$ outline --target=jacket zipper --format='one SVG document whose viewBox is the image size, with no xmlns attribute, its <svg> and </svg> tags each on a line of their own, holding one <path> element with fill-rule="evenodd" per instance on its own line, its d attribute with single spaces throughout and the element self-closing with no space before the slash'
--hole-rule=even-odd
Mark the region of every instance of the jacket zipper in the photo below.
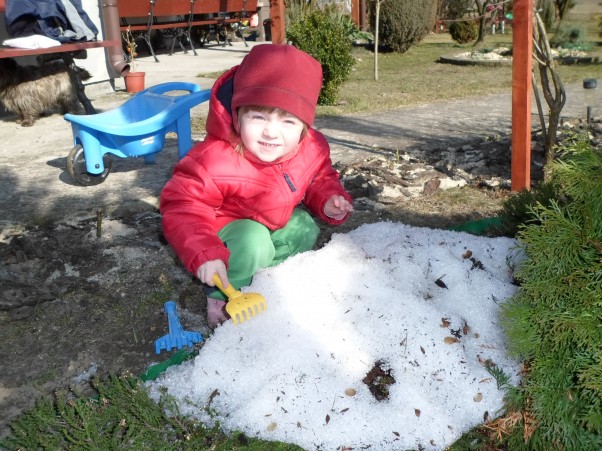
<svg viewBox="0 0 602 451">
<path fill-rule="evenodd" d="M 290 177 L 287 173 L 284 173 L 284 178 L 291 191 L 292 192 L 296 192 L 297 190 Z"/>
</svg>

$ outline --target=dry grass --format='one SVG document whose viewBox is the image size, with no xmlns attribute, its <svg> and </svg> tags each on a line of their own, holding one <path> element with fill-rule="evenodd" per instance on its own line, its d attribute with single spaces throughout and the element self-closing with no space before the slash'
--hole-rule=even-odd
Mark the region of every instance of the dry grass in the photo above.
<svg viewBox="0 0 602 451">
<path fill-rule="evenodd" d="M 413 46 L 405 53 L 378 53 L 378 80 L 375 80 L 375 55 L 371 48 L 355 47 L 352 51 L 356 61 L 350 77 L 341 88 L 339 98 L 339 106 L 318 106 L 318 115 L 342 115 L 381 111 L 404 106 L 436 102 L 502 92 L 510 92 L 512 80 L 512 69 L 511 65 L 494 67 L 478 66 L 461 66 L 439 62 L 441 56 L 457 54 L 469 51 L 473 48 L 473 44 L 459 44 L 453 41 L 448 33 L 429 35 L 421 42 Z M 559 65 L 559 72 L 563 83 L 579 82 L 584 79 L 599 77 L 602 71 L 600 64 Z M 602 59 L 602 43 L 597 31 L 597 23 L 593 17 L 589 17 L 585 24 L 587 32 L 587 37 L 593 44 L 592 55 Z M 512 49 L 512 33 L 508 26 L 506 34 L 487 35 L 483 47 L 492 49 L 504 46 Z M 210 73 L 199 76 L 210 78 L 216 78 L 222 73 Z"/>
<path fill-rule="evenodd" d="M 343 86 L 340 92 L 340 106 L 319 106 L 318 115 L 341 115 L 384 110 L 405 106 L 442 101 L 501 92 L 510 92 L 512 80 L 512 69 L 511 65 L 494 67 L 480 66 L 461 66 L 438 62 L 441 56 L 466 52 L 472 50 L 472 44 L 461 45 L 453 42 L 448 34 L 432 34 L 403 54 L 388 53 L 378 54 L 378 80 L 375 80 L 374 54 L 370 49 L 357 47 L 353 50 L 356 61 L 351 77 Z M 559 65 L 559 73 L 564 83 L 571 83 L 598 76 L 601 72 L 600 64 Z M 512 34 L 499 35 L 488 35 L 484 48 L 512 47 Z M 602 48 L 598 45 L 594 47 L 593 54 L 602 58 Z"/>
</svg>

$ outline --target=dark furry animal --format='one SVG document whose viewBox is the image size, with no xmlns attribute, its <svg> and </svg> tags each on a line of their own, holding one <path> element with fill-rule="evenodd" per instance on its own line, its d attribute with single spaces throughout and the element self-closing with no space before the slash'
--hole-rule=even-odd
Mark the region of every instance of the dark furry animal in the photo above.
<svg viewBox="0 0 602 451">
<path fill-rule="evenodd" d="M 39 66 L 20 66 L 12 58 L 0 59 L 0 101 L 8 111 L 15 113 L 22 126 L 32 126 L 37 119 L 45 113 L 59 112 L 63 114 L 70 113 L 77 113 L 80 104 L 77 95 L 76 87 L 71 83 L 66 65 L 58 62 Z M 82 81 L 92 77 L 85 69 L 79 69 Z"/>
</svg>

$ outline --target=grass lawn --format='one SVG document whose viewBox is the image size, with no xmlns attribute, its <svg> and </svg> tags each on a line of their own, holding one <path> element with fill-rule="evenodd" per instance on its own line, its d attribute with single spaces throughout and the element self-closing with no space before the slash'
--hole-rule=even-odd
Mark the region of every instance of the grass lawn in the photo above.
<svg viewBox="0 0 602 451">
<path fill-rule="evenodd" d="M 378 81 L 374 76 L 374 53 L 369 49 L 357 47 L 353 49 L 356 62 L 350 78 L 343 86 L 340 92 L 341 106 L 319 106 L 318 115 L 341 115 L 372 111 L 385 110 L 403 106 L 421 104 L 502 92 L 511 93 L 512 69 L 511 65 L 494 67 L 480 66 L 462 66 L 438 62 L 440 56 L 457 54 L 469 51 L 473 48 L 472 44 L 456 44 L 448 34 L 431 34 L 420 43 L 412 47 L 404 54 L 384 53 L 378 55 Z M 558 65 L 558 71 L 564 83 L 578 82 L 601 74 L 600 64 L 575 64 L 573 65 Z M 512 47 L 512 34 L 487 35 L 484 48 Z M 602 48 L 598 42 L 591 54 L 602 58 Z"/>
</svg>

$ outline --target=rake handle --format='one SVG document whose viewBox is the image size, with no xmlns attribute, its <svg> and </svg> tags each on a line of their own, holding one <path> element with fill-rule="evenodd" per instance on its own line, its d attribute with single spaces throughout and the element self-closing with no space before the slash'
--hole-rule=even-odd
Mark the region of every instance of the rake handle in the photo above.
<svg viewBox="0 0 602 451">
<path fill-rule="evenodd" d="M 231 300 L 241 295 L 241 292 L 240 292 L 233 288 L 234 287 L 230 284 L 229 283 L 228 287 L 224 287 L 222 282 L 218 274 L 214 272 L 213 279 L 213 280 L 216 286 L 227 296 L 229 300 Z"/>
<path fill-rule="evenodd" d="M 165 311 L 168 317 L 169 335 L 175 335 L 179 336 L 184 334 L 184 330 L 177 314 L 176 307 L 176 303 L 173 301 L 169 301 L 164 304 Z"/>
</svg>

